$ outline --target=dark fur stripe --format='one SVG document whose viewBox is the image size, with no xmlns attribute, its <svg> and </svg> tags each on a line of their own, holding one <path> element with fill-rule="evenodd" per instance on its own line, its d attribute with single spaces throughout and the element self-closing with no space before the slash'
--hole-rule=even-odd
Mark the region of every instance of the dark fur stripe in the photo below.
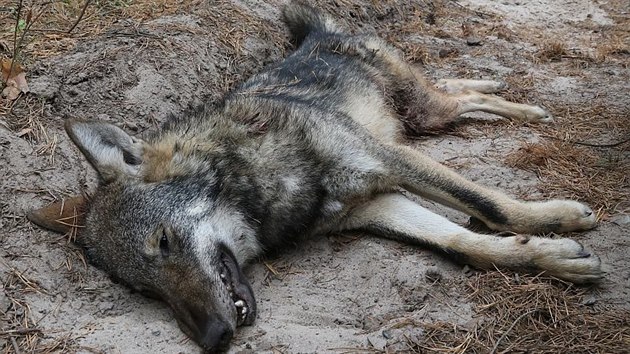
<svg viewBox="0 0 630 354">
<path fill-rule="evenodd" d="M 508 217 L 502 212 L 497 204 L 480 194 L 476 192 L 459 186 L 454 184 L 444 185 L 443 187 L 446 192 L 472 209 L 479 211 L 487 220 L 496 224 L 506 225 L 508 222 Z"/>
</svg>

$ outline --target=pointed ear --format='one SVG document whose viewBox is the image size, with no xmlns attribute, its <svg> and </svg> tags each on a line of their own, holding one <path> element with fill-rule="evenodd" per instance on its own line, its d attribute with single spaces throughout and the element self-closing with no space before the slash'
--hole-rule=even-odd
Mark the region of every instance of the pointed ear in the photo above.
<svg viewBox="0 0 630 354">
<path fill-rule="evenodd" d="M 119 128 L 109 123 L 94 121 L 68 120 L 65 124 L 65 129 L 70 137 L 105 182 L 111 181 L 124 175 L 136 175 L 142 162 L 143 140 L 132 137 Z"/>
<path fill-rule="evenodd" d="M 28 219 L 39 226 L 59 233 L 68 234 L 76 234 L 76 230 L 84 226 L 85 214 L 87 207 L 87 196 L 78 196 L 56 202 L 43 208 L 30 211 L 27 215 Z"/>
</svg>

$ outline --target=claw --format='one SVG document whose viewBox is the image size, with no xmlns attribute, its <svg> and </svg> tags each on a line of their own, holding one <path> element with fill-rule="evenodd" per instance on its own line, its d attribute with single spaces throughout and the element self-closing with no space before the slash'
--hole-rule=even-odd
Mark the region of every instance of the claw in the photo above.
<svg viewBox="0 0 630 354">
<path fill-rule="evenodd" d="M 578 253 L 576 258 L 587 258 L 591 256 L 591 253 L 590 253 L 586 251 L 583 250 L 579 252 Z"/>
</svg>

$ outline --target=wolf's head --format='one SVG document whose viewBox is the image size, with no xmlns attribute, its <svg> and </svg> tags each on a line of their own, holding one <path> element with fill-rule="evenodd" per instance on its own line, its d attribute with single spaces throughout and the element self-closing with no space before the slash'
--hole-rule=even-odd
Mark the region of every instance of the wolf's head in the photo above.
<svg viewBox="0 0 630 354">
<path fill-rule="evenodd" d="M 255 320 L 256 310 L 255 299 L 239 265 L 246 261 L 252 251 L 242 246 L 252 234 L 239 213 L 222 194 L 222 178 L 212 168 L 174 147 L 166 154 L 155 153 L 156 146 L 130 136 L 115 126 L 102 122 L 68 121 L 66 127 L 68 134 L 98 173 L 100 180 L 99 187 L 89 201 L 81 197 L 32 212 L 29 216 L 35 223 L 57 231 L 66 232 L 69 228 L 67 224 L 59 221 L 78 207 L 85 209 L 84 226 L 77 235 L 77 243 L 84 248 L 89 261 L 132 288 L 165 301 L 171 306 L 182 330 L 207 351 L 226 349 L 237 326 L 250 324 Z M 155 169 L 172 169 L 179 165 L 179 173 L 169 174 Z"/>
</svg>

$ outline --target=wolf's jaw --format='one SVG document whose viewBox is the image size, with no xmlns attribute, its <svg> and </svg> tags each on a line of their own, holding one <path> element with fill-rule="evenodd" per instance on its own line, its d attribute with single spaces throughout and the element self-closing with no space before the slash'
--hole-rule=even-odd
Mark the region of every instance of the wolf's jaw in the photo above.
<svg viewBox="0 0 630 354">
<path fill-rule="evenodd" d="M 222 260 L 222 269 L 220 275 L 221 280 L 226 287 L 231 298 L 234 304 L 237 316 L 237 326 L 243 325 L 247 320 L 250 313 L 249 311 L 250 307 L 246 301 L 246 300 L 237 295 L 236 290 L 235 292 L 236 287 L 234 275 L 232 273 L 229 266 Z"/>
</svg>

